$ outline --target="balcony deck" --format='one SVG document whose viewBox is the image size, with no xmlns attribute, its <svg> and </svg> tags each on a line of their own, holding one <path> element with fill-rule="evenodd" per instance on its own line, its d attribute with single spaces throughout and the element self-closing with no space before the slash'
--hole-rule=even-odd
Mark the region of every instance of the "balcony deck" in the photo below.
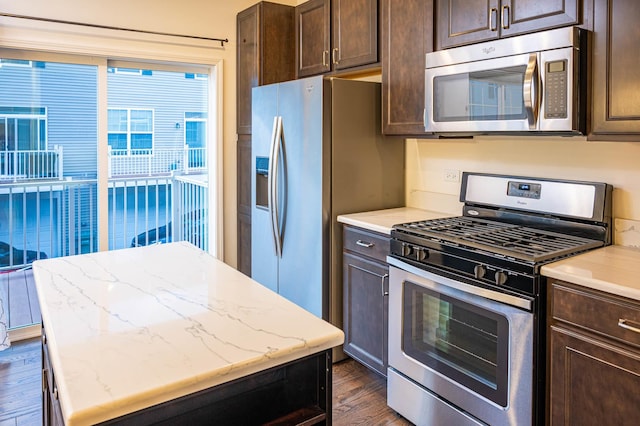
<svg viewBox="0 0 640 426">
<path fill-rule="evenodd" d="M 40 333 L 41 313 L 37 296 L 33 274 L 31 268 L 10 272 L 0 271 L 0 299 L 5 303 L 6 313 L 8 316 L 10 335 L 13 340 L 29 337 L 35 332 Z"/>
</svg>

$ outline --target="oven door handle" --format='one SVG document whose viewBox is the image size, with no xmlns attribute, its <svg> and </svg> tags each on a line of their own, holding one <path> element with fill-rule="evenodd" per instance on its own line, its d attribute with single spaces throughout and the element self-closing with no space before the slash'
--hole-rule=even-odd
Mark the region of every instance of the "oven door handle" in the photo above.
<svg viewBox="0 0 640 426">
<path fill-rule="evenodd" d="M 452 279 L 423 270 L 388 255 L 387 262 L 389 265 L 440 285 L 461 291 L 466 293 L 484 298 L 499 303 L 503 303 L 529 311 L 533 311 L 533 301 L 529 299 L 476 286 Z"/>
</svg>

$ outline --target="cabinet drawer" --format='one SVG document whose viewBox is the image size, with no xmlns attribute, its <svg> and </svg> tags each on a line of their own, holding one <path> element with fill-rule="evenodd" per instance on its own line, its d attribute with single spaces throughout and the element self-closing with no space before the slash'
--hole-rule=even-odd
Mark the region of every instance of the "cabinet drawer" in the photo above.
<svg viewBox="0 0 640 426">
<path fill-rule="evenodd" d="M 640 347 L 640 303 L 612 295 L 583 288 L 564 283 L 555 282 L 552 286 L 551 314 L 554 320 L 561 321 L 595 332 L 609 338 L 618 340 L 636 347 Z"/>
<path fill-rule="evenodd" d="M 386 258 L 390 251 L 390 237 L 380 234 L 354 227 L 344 226 L 344 234 L 343 245 L 344 249 L 356 253 L 375 259 L 379 260 L 386 263 Z"/>
</svg>

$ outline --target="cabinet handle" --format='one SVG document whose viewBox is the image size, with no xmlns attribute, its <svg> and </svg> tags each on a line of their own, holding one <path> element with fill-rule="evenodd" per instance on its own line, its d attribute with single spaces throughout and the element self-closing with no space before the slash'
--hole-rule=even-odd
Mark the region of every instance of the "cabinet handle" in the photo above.
<svg viewBox="0 0 640 426">
<path fill-rule="evenodd" d="M 382 296 L 384 297 L 389 295 L 388 289 L 389 288 L 385 289 L 385 281 L 388 280 L 389 276 L 389 274 L 384 274 L 381 278 L 381 282 Z"/>
<path fill-rule="evenodd" d="M 374 246 L 374 243 L 366 242 L 361 240 L 357 240 L 356 243 L 359 246 L 367 248 L 370 248 Z"/>
<path fill-rule="evenodd" d="M 624 319 L 619 319 L 618 322 L 618 326 L 625 329 L 638 333 L 640 333 L 640 325 L 636 322 L 630 320 Z M 633 323 L 637 325 L 638 326 L 631 325 L 629 324 Z"/>
<path fill-rule="evenodd" d="M 338 50 L 337 46 L 336 48 L 333 49 L 332 54 L 332 60 L 333 64 L 338 64 L 337 56 Z"/>
<path fill-rule="evenodd" d="M 491 8 L 490 11 L 490 23 L 489 21 L 491 31 L 497 31 L 497 15 L 498 11 L 497 8 Z"/>
<path fill-rule="evenodd" d="M 327 67 L 328 66 L 327 59 L 329 52 L 330 51 L 324 50 L 322 54 L 322 63 L 323 67 Z"/>
<path fill-rule="evenodd" d="M 510 25 L 510 9 L 508 5 L 503 5 L 502 8 L 502 28 L 505 29 L 509 29 Z M 506 17 L 505 15 L 506 12 Z"/>
</svg>

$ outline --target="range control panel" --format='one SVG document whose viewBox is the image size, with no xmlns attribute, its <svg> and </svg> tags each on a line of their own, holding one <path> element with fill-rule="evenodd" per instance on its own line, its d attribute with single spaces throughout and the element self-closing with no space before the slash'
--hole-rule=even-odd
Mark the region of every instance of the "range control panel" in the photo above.
<svg viewBox="0 0 640 426">
<path fill-rule="evenodd" d="M 509 181 L 508 184 L 507 195 L 512 196 L 533 199 L 540 199 L 541 191 L 541 184 L 516 181 Z"/>
</svg>

